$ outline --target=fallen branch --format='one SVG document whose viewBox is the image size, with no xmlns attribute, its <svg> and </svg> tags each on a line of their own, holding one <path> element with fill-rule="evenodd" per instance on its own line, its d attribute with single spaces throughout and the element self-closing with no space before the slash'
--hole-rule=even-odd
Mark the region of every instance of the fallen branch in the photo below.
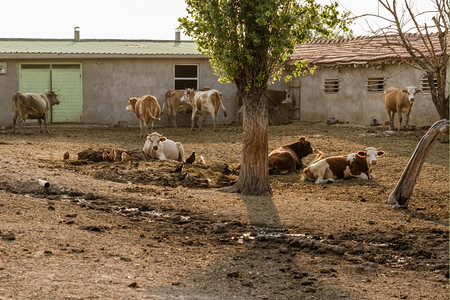
<svg viewBox="0 0 450 300">
<path fill-rule="evenodd" d="M 443 119 L 433 124 L 426 134 L 422 137 L 417 146 L 392 193 L 390 195 L 386 202 L 388 204 L 394 205 L 394 207 L 404 208 L 406 207 L 411 196 L 417 179 L 420 173 L 423 164 L 429 152 L 434 144 L 442 133 L 449 133 L 449 120 Z"/>
</svg>

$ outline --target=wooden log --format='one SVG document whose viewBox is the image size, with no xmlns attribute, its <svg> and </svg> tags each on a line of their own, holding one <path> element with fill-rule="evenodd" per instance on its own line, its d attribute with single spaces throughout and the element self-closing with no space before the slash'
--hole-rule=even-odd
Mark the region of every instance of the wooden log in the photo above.
<svg viewBox="0 0 450 300">
<path fill-rule="evenodd" d="M 429 152 L 434 144 L 442 133 L 449 134 L 449 120 L 443 119 L 433 124 L 425 135 L 421 139 L 418 144 L 402 174 L 396 186 L 386 201 L 387 204 L 395 205 L 393 207 L 406 208 L 413 191 L 417 179 L 419 175 L 424 162 Z"/>
</svg>

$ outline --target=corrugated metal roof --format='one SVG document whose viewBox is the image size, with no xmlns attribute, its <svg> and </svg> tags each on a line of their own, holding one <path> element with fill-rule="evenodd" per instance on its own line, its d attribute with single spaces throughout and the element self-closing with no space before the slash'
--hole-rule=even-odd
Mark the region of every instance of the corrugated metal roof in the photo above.
<svg viewBox="0 0 450 300">
<path fill-rule="evenodd" d="M 291 66 L 295 61 L 307 59 L 310 63 L 315 65 L 338 64 L 367 63 L 371 62 L 373 63 L 388 60 L 398 59 L 398 56 L 405 58 L 409 58 L 410 56 L 403 46 L 400 45 L 399 36 L 393 35 L 387 37 L 391 45 L 398 44 L 389 48 L 386 40 L 386 36 L 365 36 L 348 39 L 334 40 L 322 40 L 299 45 L 296 46 L 294 54 L 289 58 L 288 63 Z M 413 47 L 414 48 L 426 54 L 429 52 L 418 35 L 408 34 L 407 37 Z M 430 36 L 435 49 L 440 49 L 438 35 L 432 33 Z"/>
<path fill-rule="evenodd" d="M 0 39 L 0 58 L 2 54 L 57 54 L 98 55 L 191 55 L 202 55 L 197 49 L 197 44 L 191 41 L 182 41 L 178 42 L 172 41 L 131 40 L 81 40 L 77 42 L 73 40 L 51 39 Z"/>
</svg>

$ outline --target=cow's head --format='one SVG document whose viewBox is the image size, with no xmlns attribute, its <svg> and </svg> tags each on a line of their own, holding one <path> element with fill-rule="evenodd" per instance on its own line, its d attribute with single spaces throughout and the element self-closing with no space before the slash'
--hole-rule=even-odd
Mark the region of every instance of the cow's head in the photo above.
<svg viewBox="0 0 450 300">
<path fill-rule="evenodd" d="M 128 104 L 126 108 L 126 111 L 134 111 L 136 103 L 138 99 L 137 97 L 130 97 L 132 98 L 128 98 Z"/>
<path fill-rule="evenodd" d="M 292 99 L 290 97 L 289 91 L 286 89 L 284 90 L 285 94 L 285 98 L 282 102 L 283 104 L 286 103 L 292 103 Z"/>
<path fill-rule="evenodd" d="M 415 94 L 419 93 L 423 90 L 417 88 L 413 86 L 410 86 L 403 89 L 402 88 L 402 92 L 408 94 L 408 98 L 411 104 L 413 103 L 415 98 Z"/>
<path fill-rule="evenodd" d="M 60 104 L 60 102 L 55 91 L 51 90 L 47 91 L 46 92 L 46 96 L 51 106 L 56 104 L 56 105 Z"/>
<path fill-rule="evenodd" d="M 302 135 L 299 139 L 299 143 L 301 147 L 302 157 L 304 157 L 310 154 L 313 154 L 315 151 L 312 147 L 309 141 L 303 136 Z"/>
<path fill-rule="evenodd" d="M 192 89 L 186 89 L 181 99 L 181 102 L 186 102 L 184 103 L 192 104 L 192 102 L 191 102 L 195 93 L 196 92 Z"/>
<path fill-rule="evenodd" d="M 377 149 L 373 147 L 370 147 L 362 151 L 357 152 L 357 155 L 362 158 L 365 158 L 368 166 L 370 166 L 369 167 L 377 164 L 378 162 L 377 157 L 380 157 L 384 155 L 384 151 Z"/>
<path fill-rule="evenodd" d="M 166 141 L 166 137 L 163 136 L 156 132 L 152 132 L 154 133 L 148 135 L 146 141 L 146 143 L 150 143 L 149 148 L 155 151 L 159 149 L 160 143 Z"/>
</svg>

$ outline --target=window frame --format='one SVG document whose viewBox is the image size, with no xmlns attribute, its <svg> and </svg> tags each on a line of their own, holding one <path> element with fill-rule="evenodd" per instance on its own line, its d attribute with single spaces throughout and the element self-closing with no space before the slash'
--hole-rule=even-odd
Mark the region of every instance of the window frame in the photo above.
<svg viewBox="0 0 450 300">
<path fill-rule="evenodd" d="M 428 80 L 426 76 L 426 74 L 423 74 L 420 80 L 421 90 L 422 88 L 422 93 L 429 94 L 431 93 L 431 88 L 428 82 Z M 434 82 L 435 90 L 437 87 L 437 79 L 438 78 L 434 77 Z"/>
<path fill-rule="evenodd" d="M 196 87 L 193 88 L 197 90 L 198 90 L 199 86 L 199 64 L 174 64 L 173 69 L 173 85 L 174 89 L 177 89 L 177 81 L 194 81 L 195 79 L 196 83 Z M 196 77 L 176 77 L 176 67 L 178 66 L 191 66 L 196 68 Z"/>
<path fill-rule="evenodd" d="M 339 78 L 325 78 L 324 81 L 323 89 L 324 93 L 329 94 L 335 94 L 339 93 L 340 89 L 340 82 Z"/>
<path fill-rule="evenodd" d="M 366 81 L 366 91 L 369 92 L 383 92 L 385 88 L 385 78 L 383 77 L 368 77 L 368 79 Z"/>
</svg>

